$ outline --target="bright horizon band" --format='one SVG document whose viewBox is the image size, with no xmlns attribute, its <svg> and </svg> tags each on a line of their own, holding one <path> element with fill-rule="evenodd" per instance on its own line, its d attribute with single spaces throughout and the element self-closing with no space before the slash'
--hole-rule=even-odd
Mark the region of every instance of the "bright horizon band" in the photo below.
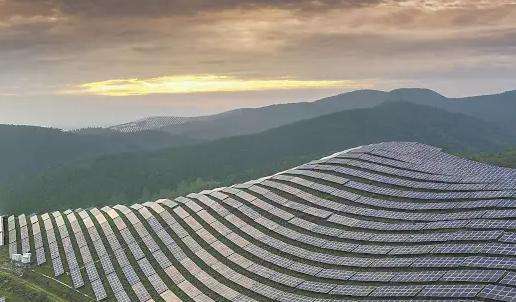
<svg viewBox="0 0 516 302">
<path fill-rule="evenodd" d="M 144 79 L 119 79 L 81 84 L 74 89 L 63 91 L 66 94 L 96 95 L 115 96 L 147 95 L 154 94 L 181 94 L 215 92 L 231 92 L 254 91 L 271 90 L 300 89 L 307 88 L 314 89 L 337 88 L 363 88 L 370 87 L 371 84 L 364 82 L 359 82 L 348 80 L 312 80 L 278 79 L 267 80 L 259 79 L 241 79 L 229 76 L 211 75 L 187 75 L 183 76 L 167 76 Z"/>
</svg>

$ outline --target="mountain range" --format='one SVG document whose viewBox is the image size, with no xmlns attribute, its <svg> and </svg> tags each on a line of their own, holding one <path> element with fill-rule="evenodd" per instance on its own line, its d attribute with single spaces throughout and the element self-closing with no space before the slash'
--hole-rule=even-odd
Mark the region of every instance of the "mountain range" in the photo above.
<svg viewBox="0 0 516 302">
<path fill-rule="evenodd" d="M 505 156 L 482 156 L 486 153 L 499 152 L 516 146 L 516 91 L 501 94 L 452 99 L 426 89 L 398 89 L 390 92 L 363 90 L 338 95 L 311 102 L 274 105 L 260 108 L 242 108 L 214 115 L 191 118 L 179 117 L 154 117 L 107 128 L 90 128 L 73 131 L 27 126 L 0 125 L 0 210 L 23 211 L 27 212 L 44 207 L 60 208 L 67 207 L 78 207 L 120 200 L 135 201 L 152 197 L 175 196 L 213 186 L 232 183 L 261 176 L 331 152 L 353 146 L 393 140 L 416 141 L 441 147 L 450 152 L 482 153 L 479 158 L 506 163 Z"/>
<path fill-rule="evenodd" d="M 215 140 L 188 146 L 168 148 L 153 151 L 127 152 L 85 159 L 61 165 L 30 177 L 16 178 L 0 186 L 0 198 L 3 202 L 0 210 L 23 211 L 45 208 L 84 207 L 122 200 L 132 201 L 154 197 L 169 197 L 190 191 L 200 190 L 207 186 L 216 186 L 259 177 L 300 163 L 319 156 L 358 145 L 363 145 L 387 140 L 406 141 L 416 141 L 441 147 L 451 152 L 471 152 L 494 151 L 516 145 L 516 136 L 498 125 L 460 113 L 453 113 L 440 109 L 411 103 L 391 101 L 383 103 L 372 108 L 346 110 L 293 123 L 259 133 Z"/>
<path fill-rule="evenodd" d="M 457 113 L 462 113 L 482 119 L 499 125 L 515 132 L 516 118 L 516 91 L 510 91 L 498 94 L 460 98 L 448 98 L 434 91 L 426 89 L 411 89 L 405 88 L 388 92 L 373 90 L 361 90 L 337 95 L 312 102 L 305 102 L 273 105 L 259 108 L 242 108 L 214 115 L 188 119 L 177 117 L 162 117 L 145 119 L 130 123 L 110 127 L 110 129 L 126 132 L 132 132 L 142 130 L 158 130 L 177 135 L 183 135 L 190 138 L 211 140 L 226 137 L 256 133 L 301 120 L 308 119 L 344 110 L 364 108 L 370 108 L 385 102 L 401 101 L 434 107 Z"/>
</svg>

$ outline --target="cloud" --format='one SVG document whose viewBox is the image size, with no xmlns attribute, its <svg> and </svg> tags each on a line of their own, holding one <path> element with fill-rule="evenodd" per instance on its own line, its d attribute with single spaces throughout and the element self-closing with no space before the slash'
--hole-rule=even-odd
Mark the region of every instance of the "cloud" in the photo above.
<svg viewBox="0 0 516 302">
<path fill-rule="evenodd" d="M 490 9 L 508 5 L 516 5 L 516 0 L 386 0 L 381 4 L 385 5 L 416 8 L 423 9 L 438 11 L 440 10 L 469 9 Z"/>
<path fill-rule="evenodd" d="M 137 17 L 139 18 L 162 17 L 184 15 L 192 15 L 238 9 L 245 10 L 268 9 L 278 9 L 294 11 L 302 13 L 318 13 L 334 9 L 347 9 L 382 6 L 409 8 L 415 8 L 425 10 L 481 9 L 491 9 L 516 4 L 516 0 L 223 0 L 151 0 L 147 1 L 133 0 L 90 0 L 86 1 L 68 0 L 1 0 L 0 5 L 0 17 L 20 17 L 29 18 L 38 17 L 79 16 L 113 18 Z"/>
<path fill-rule="evenodd" d="M 363 88 L 370 87 L 370 83 L 362 83 L 346 80 L 307 80 L 285 79 L 240 79 L 228 76 L 212 75 L 188 75 L 186 76 L 168 76 L 145 79 L 128 79 L 110 80 L 99 82 L 87 83 L 80 85 L 74 89 L 62 92 L 66 94 L 117 96 L 146 95 L 157 94 L 183 94 L 217 92 L 232 92 L 253 91 L 276 90 L 302 89 L 355 88 Z"/>
<path fill-rule="evenodd" d="M 51 94 L 80 83 L 96 83 L 106 79 L 155 79 L 167 74 L 173 77 L 208 74 L 224 75 L 243 80 L 273 80 L 286 76 L 293 79 L 353 79 L 359 82 L 369 79 L 381 81 L 404 80 L 409 77 L 444 76 L 448 73 L 467 75 L 468 70 L 479 72 L 479 65 L 486 77 L 515 72 L 516 52 L 514 42 L 516 7 L 510 0 L 443 0 L 439 1 L 393 0 L 340 1 L 336 0 L 228 0 L 224 1 L 204 0 L 151 0 L 147 1 L 125 0 L 0 0 L 0 68 L 10 73 L 0 73 L 0 86 L 17 87 L 21 90 Z"/>
<path fill-rule="evenodd" d="M 227 0 L 223 1 L 205 0 L 199 0 L 195 1 L 187 0 L 153 0 L 149 1 L 127 0 L 92 0 L 88 1 L 60 0 L 58 4 L 61 11 L 67 14 L 94 16 L 123 17 L 133 16 L 142 17 L 156 17 L 186 15 L 191 15 L 228 10 L 242 9 L 246 10 L 259 9 L 283 9 L 303 12 L 320 11 L 337 8 L 345 8 L 362 7 L 372 5 L 376 5 L 382 2 L 381 0 Z"/>
<path fill-rule="evenodd" d="M 243 9 L 285 9 L 303 12 L 324 10 L 336 8 L 348 8 L 361 7 L 380 4 L 383 0 L 223 0 L 198 0 L 194 1 L 188 0 L 151 0 L 147 1 L 131 0 L 90 0 L 86 1 L 68 0 L 1 0 L 0 5 L 0 16 L 11 17 L 15 16 L 28 18 L 38 16 L 53 17 L 66 15 L 73 16 L 104 17 L 110 18 L 131 17 L 145 18 L 152 17 L 160 17 L 184 15 L 193 15 L 226 10 Z"/>
</svg>

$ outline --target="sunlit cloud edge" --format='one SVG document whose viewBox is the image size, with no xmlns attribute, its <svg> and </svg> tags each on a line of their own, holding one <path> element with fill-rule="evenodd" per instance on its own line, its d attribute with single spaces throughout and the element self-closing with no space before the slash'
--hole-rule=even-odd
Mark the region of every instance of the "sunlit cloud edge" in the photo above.
<svg viewBox="0 0 516 302">
<path fill-rule="evenodd" d="M 159 94 L 186 94 L 201 93 L 234 92 L 277 90 L 318 89 L 335 89 L 368 88 L 372 86 L 372 82 L 366 81 L 340 80 L 304 80 L 288 78 L 270 79 L 243 79 L 229 76 L 207 74 L 203 75 L 194 75 L 166 76 L 143 79 L 134 78 L 124 79 L 116 79 L 96 82 L 84 83 L 71 88 L 59 91 L 59 94 L 86 95 L 115 96 L 135 96 Z"/>
</svg>

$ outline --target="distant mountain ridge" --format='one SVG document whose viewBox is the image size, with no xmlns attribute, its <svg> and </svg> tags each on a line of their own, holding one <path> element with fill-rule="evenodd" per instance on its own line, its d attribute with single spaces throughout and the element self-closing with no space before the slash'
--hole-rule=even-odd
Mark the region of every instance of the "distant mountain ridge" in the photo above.
<svg viewBox="0 0 516 302">
<path fill-rule="evenodd" d="M 196 118 L 163 117 L 144 119 L 131 123 L 110 127 L 113 129 L 125 132 L 132 132 L 139 128 L 148 130 L 153 129 L 198 139 L 209 140 L 239 135 L 243 135 L 256 133 L 295 122 L 345 110 L 365 108 L 370 108 L 385 102 L 401 101 L 439 108 L 451 112 L 467 114 L 499 125 L 516 132 L 516 91 L 510 91 L 498 94 L 458 98 L 448 98 L 432 90 L 415 88 L 401 88 L 389 92 L 374 90 L 359 90 L 325 98 L 312 102 L 307 102 L 280 104 L 256 108 L 247 108 L 237 109 L 218 114 Z"/>
<path fill-rule="evenodd" d="M 178 192 L 182 194 L 201 189 L 207 184 L 218 186 L 252 178 L 258 178 L 278 170 L 287 168 L 313 158 L 355 146 L 385 141 L 416 141 L 441 147 L 454 152 L 492 152 L 516 145 L 516 137 L 492 123 L 462 114 L 452 113 L 436 108 L 403 102 L 385 102 L 373 108 L 347 110 L 293 123 L 256 134 L 221 139 L 196 145 L 158 150 L 108 155 L 66 164 L 32 177 L 0 186 L 0 210 L 29 212 L 36 209 L 84 207 L 122 200 L 132 201 L 154 197 L 167 197 Z"/>
</svg>

